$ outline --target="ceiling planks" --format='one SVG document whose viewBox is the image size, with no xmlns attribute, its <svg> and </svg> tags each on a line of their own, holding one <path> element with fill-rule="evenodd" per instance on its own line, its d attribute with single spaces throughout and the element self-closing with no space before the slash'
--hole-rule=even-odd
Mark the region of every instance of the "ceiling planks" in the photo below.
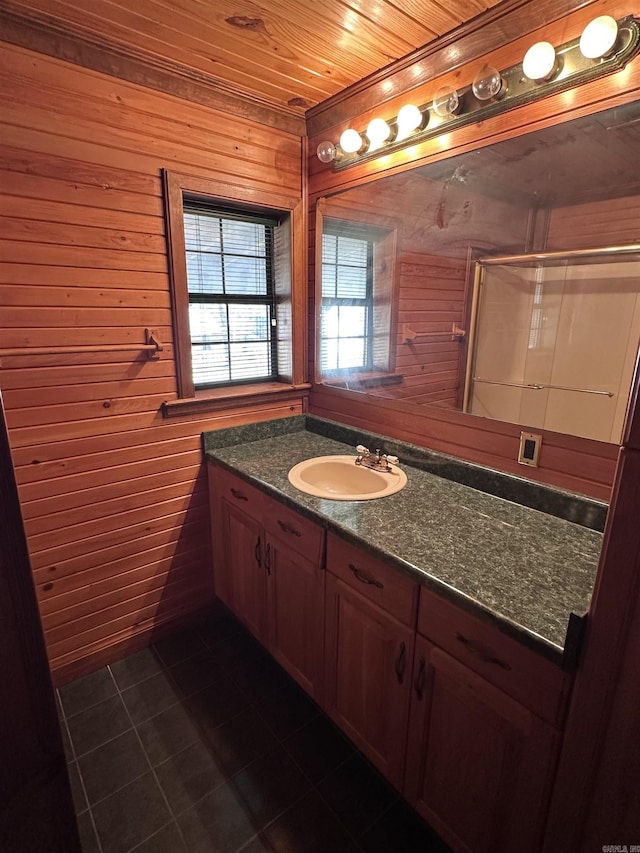
<svg viewBox="0 0 640 853">
<path fill-rule="evenodd" d="M 6 0 L 3 8 L 27 16 L 37 22 L 55 23 L 62 32 L 91 38 L 95 43 L 159 63 L 169 63 L 204 78 L 220 82 L 226 90 L 298 116 L 379 69 L 446 34 L 498 4 L 499 0 L 372 0 L 327 0 L 323 4 L 313 0 L 139 0 L 134 5 L 126 0 Z"/>
</svg>

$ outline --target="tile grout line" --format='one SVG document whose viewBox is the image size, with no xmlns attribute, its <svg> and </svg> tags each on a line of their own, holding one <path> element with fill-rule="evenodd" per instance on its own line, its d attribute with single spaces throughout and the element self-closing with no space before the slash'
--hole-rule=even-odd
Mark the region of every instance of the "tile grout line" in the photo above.
<svg viewBox="0 0 640 853">
<path fill-rule="evenodd" d="M 349 761 L 353 753 L 342 760 L 319 780 L 315 781 L 307 774 L 302 763 L 297 760 L 284 742 L 292 736 L 303 729 L 323 714 L 322 709 L 318 708 L 316 714 L 309 719 L 284 734 L 279 734 L 269 721 L 260 711 L 259 705 L 263 697 L 260 695 L 252 697 L 246 696 L 252 699 L 247 706 L 229 719 L 234 719 L 248 708 L 253 708 L 269 730 L 273 735 L 277 744 L 303 775 L 309 783 L 309 790 L 299 796 L 285 808 L 273 817 L 250 838 L 237 848 L 236 853 L 240 853 L 256 838 L 312 793 L 318 795 L 329 812 L 335 819 L 349 838 L 354 844 L 356 849 L 360 849 L 359 839 L 376 824 L 384 814 L 393 807 L 393 801 L 377 815 L 357 836 L 347 827 L 328 801 L 323 796 L 319 786 L 328 776 Z M 109 664 L 107 669 L 115 687 L 116 693 L 123 705 L 131 727 L 139 744 L 142 749 L 146 762 L 161 793 L 172 819 L 155 830 L 150 836 L 138 843 L 135 847 L 130 849 L 129 853 L 134 853 L 137 848 L 145 844 L 158 833 L 173 823 L 186 848 L 186 840 L 177 819 L 215 791 L 226 784 L 232 785 L 235 777 L 244 772 L 262 756 L 255 757 L 230 777 L 222 780 L 199 799 L 183 810 L 176 813 L 170 804 L 156 772 L 155 766 L 151 762 L 138 731 L 138 724 L 134 723 L 133 718 L 123 698 L 123 693 L 127 690 L 147 681 L 159 673 L 141 679 L 127 688 L 121 689 Z M 90 805 L 74 744 L 70 735 L 66 714 L 60 697 L 58 697 L 64 723 L 67 729 L 73 759 L 77 765 L 82 787 L 96 838 L 102 852 L 102 844 L 97 832 L 92 812 L 92 808 L 107 797 Z M 181 696 L 176 702 L 154 715 L 140 722 L 141 724 L 177 706 L 184 707 L 185 700 L 206 688 L 201 688 Z M 210 645 L 196 630 L 196 635 L 203 644 L 204 650 L 213 651 L 223 641 L 230 638 L 224 637 L 219 638 Z M 161 654 L 154 650 L 159 660 L 161 667 L 161 672 L 168 676 L 171 682 L 177 687 L 177 683 L 171 678 L 171 668 L 164 660 Z M 223 673 L 221 677 L 228 677 L 238 689 L 245 693 L 241 682 L 234 678 L 234 668 L 229 672 Z M 177 666 L 199 656 L 195 652 L 172 665 Z M 198 738 L 180 749 L 177 756 L 198 742 Z M 170 760 L 175 756 L 169 756 L 163 761 L 158 763 L 158 767 Z M 121 736 L 121 734 L 104 742 L 109 743 Z M 242 632 L 238 631 L 232 634 L 231 639 L 236 635 L 241 636 Z M 149 771 L 145 772 L 134 778 L 139 779 Z M 300 689 L 293 679 L 292 683 L 296 688 Z M 88 750 L 82 757 L 88 754 L 94 750 Z M 272 693 L 279 692 L 273 688 Z M 116 790 L 122 790 L 126 785 Z M 115 791 L 106 796 L 111 796 Z"/>
<path fill-rule="evenodd" d="M 78 775 L 87 806 L 90 821 L 98 847 L 99 853 L 103 853 L 102 844 L 97 831 L 92 810 L 86 788 L 83 775 L 81 771 L 75 747 L 68 724 L 67 717 L 61 697 L 58 689 L 56 689 L 57 700 L 61 710 L 63 718 L 63 722 L 66 730 L 68 739 L 74 762 L 75 762 Z M 79 814 L 75 814 L 77 824 Z"/>
<path fill-rule="evenodd" d="M 134 847 L 129 849 L 132 851 L 137 847 L 149 840 L 161 830 L 174 822 L 186 849 L 187 845 L 175 815 L 157 775 L 138 732 L 137 728 L 122 696 L 122 693 L 111 670 L 111 666 L 107 666 L 116 687 L 117 693 L 121 700 L 125 709 L 126 714 L 130 721 L 137 740 L 142 750 L 147 763 L 164 801 L 171 816 L 172 820 L 168 821 L 160 827 L 153 833 Z"/>
</svg>

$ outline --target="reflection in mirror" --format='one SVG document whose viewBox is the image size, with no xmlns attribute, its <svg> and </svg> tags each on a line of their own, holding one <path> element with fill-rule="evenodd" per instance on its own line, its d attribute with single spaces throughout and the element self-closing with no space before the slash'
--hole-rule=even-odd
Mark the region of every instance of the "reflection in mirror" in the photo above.
<svg viewBox="0 0 640 853">
<path fill-rule="evenodd" d="M 362 393 L 390 398 L 408 405 L 464 410 L 480 416 L 618 443 L 640 334 L 640 170 L 636 169 L 640 138 L 640 101 L 387 177 L 318 200 L 323 233 L 319 309 L 318 370 L 320 381 Z M 584 253 L 585 249 L 623 247 L 627 252 L 635 245 L 636 254 Z M 491 263 L 502 256 L 524 256 L 517 265 Z M 474 279 L 479 293 L 492 294 L 473 303 Z M 511 279 L 509 300 L 499 283 Z M 510 383 L 545 388 L 519 388 L 497 383 Z"/>
<path fill-rule="evenodd" d="M 515 258 L 496 258 L 478 261 L 471 325 L 472 353 L 465 379 L 464 410 L 477 415 L 618 444 L 621 437 L 640 337 L 640 253 L 619 248 L 614 252 L 585 255 L 581 252 L 558 258 L 558 253 Z"/>
</svg>

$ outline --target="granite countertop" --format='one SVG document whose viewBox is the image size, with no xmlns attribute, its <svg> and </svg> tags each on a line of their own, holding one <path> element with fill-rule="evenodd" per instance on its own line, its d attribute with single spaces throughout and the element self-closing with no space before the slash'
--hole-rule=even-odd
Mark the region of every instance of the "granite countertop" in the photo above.
<svg viewBox="0 0 640 853">
<path fill-rule="evenodd" d="M 287 472 L 296 463 L 315 456 L 355 453 L 353 444 L 334 438 L 372 437 L 363 430 L 330 429 L 332 422 L 302 416 L 203 434 L 205 453 L 278 499 L 390 563 L 403 572 L 556 661 L 562 660 L 570 613 L 582 616 L 589 607 L 602 541 L 601 532 L 403 463 L 402 442 L 393 442 L 384 450 L 397 454 L 409 480 L 405 488 L 397 494 L 371 501 L 336 501 L 313 497 L 295 489 L 288 481 Z M 587 516 L 592 503 L 598 511 L 605 507 L 587 499 Z M 407 445 L 407 456 L 415 455 L 415 447 Z M 552 504 L 558 490 L 550 490 Z"/>
</svg>

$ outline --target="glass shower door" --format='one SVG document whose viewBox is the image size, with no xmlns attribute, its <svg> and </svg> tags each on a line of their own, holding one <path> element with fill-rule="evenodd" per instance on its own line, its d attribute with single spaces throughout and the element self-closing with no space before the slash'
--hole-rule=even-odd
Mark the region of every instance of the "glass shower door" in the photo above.
<svg viewBox="0 0 640 853">
<path fill-rule="evenodd" d="M 465 410 L 476 415 L 619 444 L 640 338 L 640 267 L 637 258 L 621 255 L 604 259 L 596 257 L 542 261 L 539 257 L 513 262 L 486 259 L 479 262 L 473 361 L 467 380 Z"/>
</svg>

